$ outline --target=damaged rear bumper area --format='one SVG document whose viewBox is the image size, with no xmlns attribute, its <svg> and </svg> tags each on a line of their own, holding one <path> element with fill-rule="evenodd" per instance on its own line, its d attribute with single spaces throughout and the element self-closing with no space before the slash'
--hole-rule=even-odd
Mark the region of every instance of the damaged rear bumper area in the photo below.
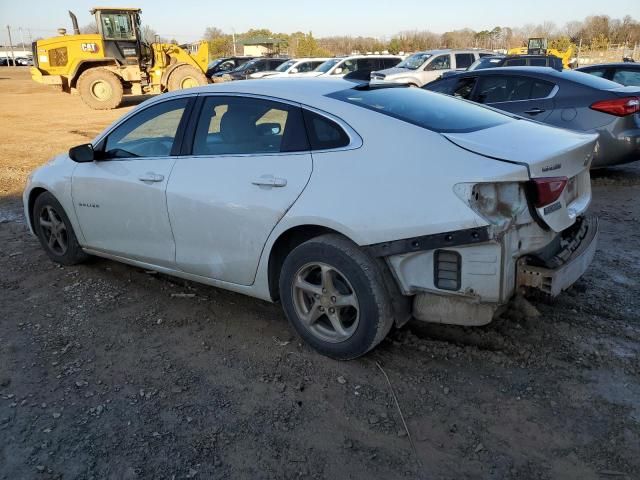
<svg viewBox="0 0 640 480">
<path fill-rule="evenodd" d="M 391 244 L 382 246 L 392 254 L 385 257 L 402 293 L 413 297 L 413 316 L 419 320 L 438 323 L 478 326 L 490 323 L 517 292 L 554 298 L 575 283 L 585 272 L 594 258 L 598 236 L 598 222 L 596 218 L 578 217 L 573 225 L 559 234 L 533 226 L 512 230 L 496 237 L 489 232 L 471 232 L 469 241 L 467 231 L 461 231 L 459 235 L 446 234 L 443 240 L 437 237 L 428 242 L 420 238 L 420 245 Z M 410 246 L 423 251 L 407 252 Z M 402 253 L 394 251 L 395 247 L 405 249 Z M 382 252 L 375 251 L 381 257 Z"/>
<path fill-rule="evenodd" d="M 588 218 L 580 218 L 568 232 L 563 232 L 561 240 L 561 248 L 551 259 L 544 261 L 535 256 L 526 256 L 520 259 L 517 264 L 517 285 L 527 293 L 541 293 L 547 296 L 555 297 L 575 283 L 585 272 L 593 260 L 597 246 L 597 242 L 599 231 L 597 218 L 592 217 Z"/>
</svg>

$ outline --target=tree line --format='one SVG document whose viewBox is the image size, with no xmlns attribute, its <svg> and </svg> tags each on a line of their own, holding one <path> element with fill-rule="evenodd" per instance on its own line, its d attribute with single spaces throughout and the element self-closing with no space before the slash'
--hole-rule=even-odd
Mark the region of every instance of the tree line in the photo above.
<svg viewBox="0 0 640 480">
<path fill-rule="evenodd" d="M 539 24 L 528 24 L 521 27 L 505 27 L 497 26 L 490 30 L 476 31 L 468 28 L 440 33 L 435 33 L 428 30 L 417 30 L 400 32 L 388 38 L 380 38 L 346 35 L 315 38 L 311 32 L 277 33 L 265 28 L 251 30 L 233 35 L 225 32 L 216 27 L 209 27 L 204 31 L 203 39 L 209 41 L 212 58 L 233 54 L 234 36 L 238 54 L 242 53 L 242 41 L 260 37 L 266 37 L 280 40 L 279 52 L 295 57 L 344 55 L 356 52 L 362 53 L 387 51 L 392 54 L 438 48 L 460 48 L 471 47 L 494 50 L 525 46 L 529 37 L 544 37 L 548 39 L 551 47 L 564 50 L 571 45 L 576 46 L 580 44 L 585 48 L 602 49 L 612 45 L 626 44 L 632 47 L 640 42 L 640 23 L 628 14 L 621 19 L 612 18 L 606 15 L 587 16 L 583 21 L 569 21 L 561 27 L 550 21 Z"/>
</svg>

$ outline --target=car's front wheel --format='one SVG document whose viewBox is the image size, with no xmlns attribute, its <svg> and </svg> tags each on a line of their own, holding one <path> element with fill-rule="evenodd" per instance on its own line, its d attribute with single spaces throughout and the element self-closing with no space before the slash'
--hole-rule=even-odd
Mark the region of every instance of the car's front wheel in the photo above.
<svg viewBox="0 0 640 480">
<path fill-rule="evenodd" d="M 296 248 L 286 257 L 281 271 L 279 287 L 282 304 L 289 321 L 300 336 L 308 343 L 321 353 L 333 358 L 345 360 L 356 358 L 366 353 L 383 340 L 393 325 L 393 315 L 390 298 L 386 289 L 382 271 L 375 261 L 351 241 L 337 234 L 328 234 L 309 240 Z"/>
<path fill-rule="evenodd" d="M 88 256 L 79 245 L 70 221 L 58 200 L 50 192 L 44 192 L 37 197 L 33 209 L 33 224 L 34 230 L 47 254 L 54 262 L 66 265 L 72 265 L 80 263 L 86 260 Z"/>
</svg>

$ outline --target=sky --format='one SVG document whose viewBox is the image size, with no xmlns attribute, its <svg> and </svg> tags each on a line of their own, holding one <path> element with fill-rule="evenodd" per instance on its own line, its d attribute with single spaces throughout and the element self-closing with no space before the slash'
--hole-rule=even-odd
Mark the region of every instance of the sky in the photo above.
<svg viewBox="0 0 640 480">
<path fill-rule="evenodd" d="M 93 21 L 88 9 L 96 5 L 138 7 L 142 9 L 142 23 L 150 25 L 162 36 L 177 39 L 180 43 L 200 39 L 207 26 L 215 26 L 228 33 L 245 31 L 251 28 L 267 28 L 275 32 L 291 33 L 295 31 L 312 32 L 317 37 L 334 35 L 371 36 L 387 40 L 396 33 L 407 30 L 428 30 L 438 33 L 467 27 L 476 30 L 491 29 L 495 26 L 509 26 L 514 27 L 551 21 L 560 26 L 571 20 L 583 20 L 587 15 L 606 14 L 613 18 L 621 18 L 628 14 L 640 21 L 640 0 L 477 0 L 458 0 L 455 4 L 451 2 L 420 0 L 406 0 L 395 3 L 367 0 L 317 0 L 312 2 L 303 0 L 251 0 L 231 1 L 169 0 L 68 0 L 60 1 L 42 0 L 28 1 L 0 0 L 0 43 L 7 44 L 6 24 L 11 26 L 14 43 L 20 41 L 21 33 L 27 43 L 31 37 L 54 35 L 57 28 L 63 27 L 71 32 L 71 23 L 66 10 L 73 10 L 81 26 Z"/>
</svg>

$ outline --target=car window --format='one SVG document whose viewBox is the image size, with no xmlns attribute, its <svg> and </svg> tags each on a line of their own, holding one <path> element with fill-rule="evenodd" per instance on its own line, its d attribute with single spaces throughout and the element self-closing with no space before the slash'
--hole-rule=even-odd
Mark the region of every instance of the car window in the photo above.
<svg viewBox="0 0 640 480">
<path fill-rule="evenodd" d="M 451 94 L 456 97 L 467 99 L 469 99 L 476 83 L 477 77 L 470 77 L 466 78 L 459 79 L 453 90 Z"/>
<path fill-rule="evenodd" d="M 530 59 L 529 60 L 529 65 L 532 66 L 547 66 L 547 59 L 543 58 L 532 58 Z"/>
<path fill-rule="evenodd" d="M 346 60 L 341 64 L 339 65 L 338 69 L 334 70 L 333 74 L 338 75 L 347 74 L 357 70 L 357 60 L 353 59 L 348 59 L 350 60 Z M 341 69 L 340 72 L 336 70 Z"/>
<path fill-rule="evenodd" d="M 476 131 L 513 121 L 509 116 L 481 106 L 445 95 L 441 95 L 421 89 L 413 88 L 392 88 L 372 89 L 352 88 L 328 94 L 329 97 L 355 105 L 433 131 L 447 133 Z"/>
<path fill-rule="evenodd" d="M 375 70 L 379 68 L 379 66 L 378 59 L 372 58 L 362 58 L 357 60 L 356 64 L 357 66 L 357 70 Z"/>
<path fill-rule="evenodd" d="M 193 155 L 218 155 L 251 154 L 303 151 L 309 149 L 307 138 L 300 108 L 276 102 L 254 98 L 211 96 L 205 99 L 196 129 L 192 151 Z"/>
<path fill-rule="evenodd" d="M 481 58 L 489 56 L 493 56 L 495 54 L 491 53 L 479 53 L 479 57 Z"/>
<path fill-rule="evenodd" d="M 303 62 L 294 67 L 296 68 L 298 72 L 302 73 L 303 72 L 307 72 L 311 71 L 319 65 L 321 63 L 315 62 Z"/>
<path fill-rule="evenodd" d="M 382 69 L 392 68 L 396 66 L 400 63 L 401 59 L 399 58 L 385 58 L 381 59 Z"/>
<path fill-rule="evenodd" d="M 503 75 L 481 77 L 476 96 L 476 100 L 480 103 L 490 104 L 503 102 L 533 99 L 547 97 L 553 89 L 553 84 L 525 77 L 519 77 Z"/>
<path fill-rule="evenodd" d="M 585 73 L 589 73 L 587 74 L 593 75 L 597 77 L 604 77 L 606 70 L 607 69 L 603 68 L 601 69 L 593 69 L 582 71 Z"/>
<path fill-rule="evenodd" d="M 456 65 L 456 69 L 465 69 L 469 67 L 473 63 L 475 59 L 473 53 L 455 53 Z"/>
<path fill-rule="evenodd" d="M 437 70 L 450 69 L 450 54 L 442 55 L 436 57 L 427 65 L 426 70 Z"/>
<path fill-rule="evenodd" d="M 623 85 L 628 86 L 640 86 L 640 69 L 636 70 L 626 69 L 615 70 L 612 80 Z"/>
<path fill-rule="evenodd" d="M 451 95 L 453 92 L 453 90 L 458 81 L 457 77 L 451 77 L 444 79 L 435 81 L 430 83 L 426 86 L 424 88 L 431 91 Z"/>
<path fill-rule="evenodd" d="M 182 117 L 189 99 L 183 98 L 160 103 L 147 108 L 127 120 L 108 135 L 104 149 L 104 158 L 110 158 L 166 157 L 171 155 L 174 142 Z"/>
<path fill-rule="evenodd" d="M 516 58 L 514 59 L 508 59 L 504 62 L 504 66 L 526 66 L 526 59 L 522 58 Z"/>
<path fill-rule="evenodd" d="M 308 110 L 303 110 L 305 123 L 307 130 L 310 145 L 313 150 L 320 150 L 338 148 L 346 146 L 350 143 L 349 137 L 343 129 L 335 122 L 323 116 Z"/>
</svg>

